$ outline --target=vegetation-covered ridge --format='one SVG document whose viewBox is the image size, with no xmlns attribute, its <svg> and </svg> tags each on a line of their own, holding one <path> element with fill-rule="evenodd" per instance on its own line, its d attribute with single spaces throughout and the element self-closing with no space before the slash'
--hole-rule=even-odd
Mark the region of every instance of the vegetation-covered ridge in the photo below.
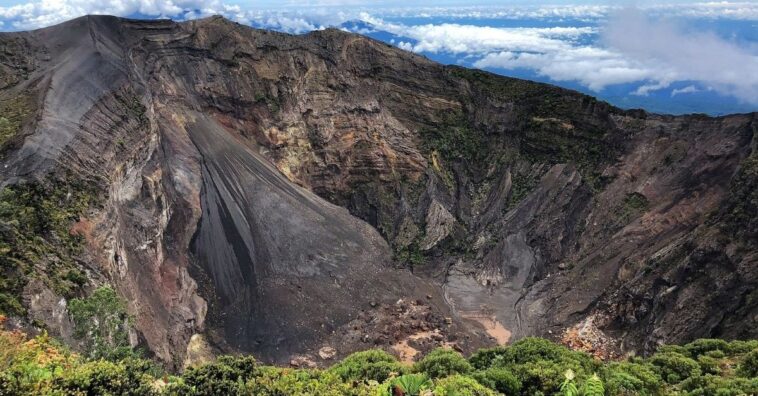
<svg viewBox="0 0 758 396">
<path fill-rule="evenodd" d="M 30 280 L 37 278 L 56 293 L 67 298 L 79 295 L 83 286 L 87 283 L 87 277 L 76 257 L 83 251 L 84 239 L 81 231 L 73 227 L 97 199 L 96 189 L 91 184 L 72 177 L 50 177 L 46 179 L 5 186 L 0 191 L 0 313 L 11 315 L 23 315 L 26 310 L 21 301 L 22 291 Z"/>
<path fill-rule="evenodd" d="M 758 341 L 727 341 L 716 339 L 703 339 L 681 346 L 664 346 L 648 358 L 631 357 L 622 361 L 604 362 L 543 339 L 526 337 L 510 346 L 479 350 L 467 359 L 457 352 L 447 349 L 434 350 L 412 366 L 402 364 L 383 350 L 369 350 L 352 354 L 327 369 L 295 369 L 262 365 L 250 356 L 223 356 L 213 362 L 187 368 L 182 375 L 170 375 L 150 361 L 132 355 L 104 354 L 98 358 L 86 357 L 72 352 L 45 334 L 30 339 L 20 331 L 0 330 L 0 395 L 320 395 L 413 396 L 568 395 L 748 395 L 758 393 Z"/>
</svg>

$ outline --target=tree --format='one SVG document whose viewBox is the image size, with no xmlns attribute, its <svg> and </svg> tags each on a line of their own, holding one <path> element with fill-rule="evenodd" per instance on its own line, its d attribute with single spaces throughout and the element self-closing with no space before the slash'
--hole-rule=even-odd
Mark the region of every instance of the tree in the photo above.
<svg viewBox="0 0 758 396">
<path fill-rule="evenodd" d="M 132 320 L 127 313 L 125 304 L 111 287 L 104 286 L 97 289 L 89 296 L 85 298 L 71 300 L 68 308 L 75 327 L 74 336 L 82 342 L 87 356 L 92 359 L 120 360 L 135 354 L 129 342 L 128 330 Z"/>
</svg>

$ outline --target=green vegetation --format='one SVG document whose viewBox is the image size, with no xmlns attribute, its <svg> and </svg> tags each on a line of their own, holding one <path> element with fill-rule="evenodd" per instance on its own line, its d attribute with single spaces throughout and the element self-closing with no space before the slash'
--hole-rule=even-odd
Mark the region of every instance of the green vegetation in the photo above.
<svg viewBox="0 0 758 396">
<path fill-rule="evenodd" d="M 254 98 L 254 103 L 259 103 L 265 105 L 271 114 L 275 114 L 279 112 L 281 108 L 281 104 L 279 98 L 275 96 L 271 96 L 267 93 L 257 93 Z"/>
<path fill-rule="evenodd" d="M 0 314 L 21 315 L 25 312 L 19 300 L 22 290 L 29 280 L 36 277 L 57 293 L 65 297 L 74 297 L 87 280 L 75 259 L 83 247 L 83 236 L 78 232 L 74 232 L 71 227 L 95 201 L 96 194 L 91 186 L 75 180 L 50 179 L 43 181 L 36 181 L 6 186 L 0 190 Z"/>
<path fill-rule="evenodd" d="M 330 370 L 341 377 L 345 381 L 350 381 L 371 380 L 381 382 L 386 380 L 396 374 L 400 374 L 404 373 L 408 370 L 398 362 L 393 356 L 382 350 L 369 350 L 355 353 L 347 357 L 339 363 L 332 367 Z"/>
<path fill-rule="evenodd" d="M 477 382 L 475 379 L 460 375 L 453 375 L 439 380 L 433 394 L 439 396 L 496 396 L 497 394 L 492 390 Z"/>
<path fill-rule="evenodd" d="M 129 118 L 136 119 L 140 125 L 146 125 L 148 122 L 147 109 L 137 94 L 131 90 L 128 90 L 122 94 L 117 96 L 117 100 L 120 102 Z"/>
<path fill-rule="evenodd" d="M 164 373 L 149 361 L 133 357 L 104 359 L 80 356 L 69 351 L 44 334 L 30 340 L 20 331 L 0 331 L 0 394 L 25 395 L 117 395 L 259 395 L 268 396 L 311 395 L 394 396 L 433 396 L 558 395 L 562 396 L 675 395 L 746 395 L 758 393 L 757 365 L 758 361 L 758 341 L 701 340 L 682 346 L 665 346 L 649 358 L 630 358 L 624 361 L 602 362 L 585 353 L 573 351 L 544 339 L 525 338 L 509 346 L 481 350 L 467 359 L 453 351 L 441 349 L 434 350 L 412 367 L 401 363 L 384 351 L 372 350 L 355 353 L 327 369 L 295 369 L 266 366 L 249 356 L 223 356 L 210 363 L 188 368 L 180 376 Z M 89 299 L 89 303 L 105 300 L 106 305 L 113 305 L 110 292 L 102 291 Z M 699 363 L 704 356 L 709 359 L 705 367 Z M 721 374 L 710 373 L 714 363 Z"/>
<path fill-rule="evenodd" d="M 85 298 L 75 298 L 70 301 L 68 309 L 75 326 L 75 337 L 83 342 L 88 358 L 95 359 L 120 360 L 129 357 L 135 357 L 136 353 L 130 346 L 128 335 L 128 329 L 131 323 L 131 319 L 127 314 L 125 302 L 119 298 L 115 291 L 109 287 L 100 287 L 89 296 Z"/>
<path fill-rule="evenodd" d="M 504 211 L 509 211 L 518 205 L 518 203 L 528 195 L 539 183 L 539 179 L 530 174 L 525 174 L 517 173 L 513 175 L 511 191 Z"/>
<path fill-rule="evenodd" d="M 396 248 L 396 251 L 394 255 L 394 260 L 398 262 L 406 264 L 410 269 L 423 265 L 425 262 L 425 257 L 423 253 L 420 248 L 420 239 L 419 237 L 407 246 L 400 248 Z"/>
<path fill-rule="evenodd" d="M 483 71 L 451 66 L 448 70 L 452 76 L 466 80 L 475 92 L 492 99 L 514 104 L 512 111 L 515 123 L 509 132 L 511 144 L 515 144 L 521 157 L 533 163 L 573 163 L 577 165 L 587 183 L 595 190 L 601 190 L 610 180 L 600 175 L 604 164 L 614 162 L 620 153 L 620 145 L 613 133 L 613 124 L 598 119 L 597 113 L 611 114 L 620 111 L 604 102 L 599 102 L 594 98 L 571 91 L 548 85 L 512 78 L 505 78 Z M 475 144 L 479 139 L 475 137 L 471 139 Z"/>
<path fill-rule="evenodd" d="M 424 373 L 433 378 L 442 378 L 457 374 L 469 374 L 473 369 L 472 365 L 459 353 L 454 350 L 439 348 L 431 352 L 414 365 L 414 371 Z"/>
<path fill-rule="evenodd" d="M 635 192 L 633 193 L 627 194 L 623 201 L 616 211 L 619 219 L 622 224 L 626 224 L 632 219 L 646 211 L 649 205 L 647 198 L 643 195 Z"/>
<path fill-rule="evenodd" d="M 448 114 L 442 115 L 442 122 L 437 128 L 422 130 L 422 137 L 424 140 L 424 148 L 429 152 L 435 152 L 439 153 L 444 161 L 451 163 L 454 161 L 462 159 L 467 161 L 470 165 L 479 166 L 485 161 L 490 150 L 487 146 L 487 140 L 483 132 L 479 129 L 471 128 L 464 114 Z"/>
<path fill-rule="evenodd" d="M 32 114 L 33 110 L 30 99 L 27 95 L 19 95 L 10 99 L 0 101 L 0 149 L 14 136 L 19 132 L 24 121 Z"/>
<path fill-rule="evenodd" d="M 419 396 L 423 391 L 431 389 L 433 385 L 432 381 L 424 374 L 405 374 L 393 379 L 390 383 L 390 388 L 396 393 L 402 392 L 405 396 Z"/>
</svg>

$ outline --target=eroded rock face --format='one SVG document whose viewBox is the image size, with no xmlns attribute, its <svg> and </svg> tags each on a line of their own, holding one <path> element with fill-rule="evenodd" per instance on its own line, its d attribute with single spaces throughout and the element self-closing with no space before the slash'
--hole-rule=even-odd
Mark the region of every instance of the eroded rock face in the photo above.
<svg viewBox="0 0 758 396">
<path fill-rule="evenodd" d="M 591 316 L 594 328 L 625 340 L 619 347 L 643 351 L 659 342 L 681 342 L 696 337 L 756 337 L 756 297 L 755 204 L 755 115 L 670 117 L 617 109 L 569 90 L 438 64 L 367 38 L 331 29 L 298 36 L 255 30 L 216 17 L 183 23 L 86 17 L 40 31 L 0 35 L 3 45 L 25 50 L 2 56 L 0 100 L 31 92 L 34 103 L 18 134 L 4 145 L 0 176 L 3 185 L 43 179 L 54 172 L 89 180 L 101 189 L 101 201 L 78 222 L 89 249 L 79 260 L 86 267 L 92 285 L 108 281 L 127 299 L 142 341 L 158 358 L 177 368 L 214 352 L 250 352 L 269 362 L 323 361 L 372 346 L 400 349 L 453 345 L 464 350 L 528 335 L 556 335 Z M 37 286 L 30 314 L 65 336 L 58 295 Z M 422 313 L 425 321 L 403 319 L 410 306 Z"/>
</svg>

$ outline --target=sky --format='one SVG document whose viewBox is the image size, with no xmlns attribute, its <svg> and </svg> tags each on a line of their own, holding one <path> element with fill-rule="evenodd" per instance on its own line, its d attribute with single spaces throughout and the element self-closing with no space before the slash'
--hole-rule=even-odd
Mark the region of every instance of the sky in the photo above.
<svg viewBox="0 0 758 396">
<path fill-rule="evenodd" d="M 335 27 L 367 35 L 403 49 L 421 54 L 439 62 L 485 69 L 499 74 L 548 82 L 594 95 L 624 108 L 644 108 L 654 112 L 719 114 L 758 111 L 758 1 L 634 1 L 562 0 L 541 1 L 499 0 L 439 0 L 435 1 L 401 0 L 279 0 L 45 0 L 0 0 L 0 31 L 28 30 L 47 26 L 90 13 L 145 18 L 168 18 L 183 20 L 218 14 L 250 26 L 300 34 L 328 27 Z"/>
</svg>

